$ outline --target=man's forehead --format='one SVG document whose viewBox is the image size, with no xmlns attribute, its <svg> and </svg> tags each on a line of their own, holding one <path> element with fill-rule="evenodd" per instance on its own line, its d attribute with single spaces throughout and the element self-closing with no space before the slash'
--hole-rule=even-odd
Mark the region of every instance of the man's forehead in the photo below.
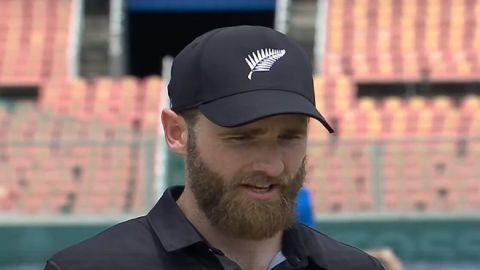
<svg viewBox="0 0 480 270">
<path fill-rule="evenodd" d="M 222 131 L 239 131 L 255 129 L 277 128 L 282 129 L 306 129 L 310 117 L 304 115 L 296 114 L 282 114 L 263 118 L 253 122 L 243 125 L 235 127 L 224 127 L 217 125 L 209 120 L 204 116 L 202 116 L 203 120 L 209 122 L 209 124 L 216 129 Z"/>
</svg>

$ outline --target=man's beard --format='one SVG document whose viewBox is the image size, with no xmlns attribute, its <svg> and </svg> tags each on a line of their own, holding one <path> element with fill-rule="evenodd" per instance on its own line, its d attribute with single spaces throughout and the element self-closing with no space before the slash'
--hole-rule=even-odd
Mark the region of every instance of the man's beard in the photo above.
<svg viewBox="0 0 480 270">
<path fill-rule="evenodd" d="M 231 179 L 225 179 L 208 167 L 198 153 L 193 134 L 188 140 L 188 149 L 186 163 L 189 179 L 189 185 L 200 208 L 214 227 L 227 234 L 241 239 L 260 240 L 272 237 L 279 231 L 289 228 L 295 223 L 296 215 L 295 210 L 297 194 L 304 182 L 305 174 L 305 157 L 301 166 L 292 179 L 285 175 L 278 177 L 270 177 L 260 173 L 254 173 L 247 175 L 236 175 Z M 278 198 L 266 201 L 256 200 L 243 195 L 241 184 L 254 184 L 275 184 L 280 192 Z"/>
</svg>

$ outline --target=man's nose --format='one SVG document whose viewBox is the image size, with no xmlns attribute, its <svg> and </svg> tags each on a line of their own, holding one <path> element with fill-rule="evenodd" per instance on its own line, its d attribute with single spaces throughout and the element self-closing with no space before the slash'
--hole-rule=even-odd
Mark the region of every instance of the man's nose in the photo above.
<svg viewBox="0 0 480 270">
<path fill-rule="evenodd" d="M 263 147 L 261 155 L 258 155 L 257 159 L 253 162 L 253 170 L 257 172 L 261 172 L 271 177 L 278 177 L 284 172 L 285 166 L 282 156 L 278 148 L 270 146 L 271 147 Z"/>
</svg>

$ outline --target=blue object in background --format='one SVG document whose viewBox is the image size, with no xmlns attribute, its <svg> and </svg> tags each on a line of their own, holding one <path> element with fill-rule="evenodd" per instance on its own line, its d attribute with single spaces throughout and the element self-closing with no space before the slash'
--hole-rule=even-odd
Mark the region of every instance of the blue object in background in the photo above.
<svg viewBox="0 0 480 270">
<path fill-rule="evenodd" d="M 256 1 L 248 0 L 127 0 L 128 9 L 131 11 L 152 11 L 175 12 L 198 11 L 196 12 L 215 11 L 275 11 L 276 0 L 254 0 Z"/>
<path fill-rule="evenodd" d="M 312 228 L 315 228 L 314 216 L 314 212 L 313 207 L 311 194 L 307 187 L 303 186 L 300 190 L 298 194 L 297 201 L 297 221 L 303 224 Z"/>
</svg>

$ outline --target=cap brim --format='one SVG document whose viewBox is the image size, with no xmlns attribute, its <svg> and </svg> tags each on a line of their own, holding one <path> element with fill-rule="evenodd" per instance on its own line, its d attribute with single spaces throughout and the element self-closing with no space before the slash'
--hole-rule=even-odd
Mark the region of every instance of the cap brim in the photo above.
<svg viewBox="0 0 480 270">
<path fill-rule="evenodd" d="M 228 127 L 234 127 L 244 125 L 261 119 L 267 117 L 282 114 L 300 114 L 312 117 L 320 121 L 323 125 L 330 133 L 334 132 L 333 128 L 328 124 L 324 117 L 320 114 L 312 103 L 306 98 L 298 94 L 291 92 L 279 90 L 256 90 L 242 93 L 215 100 L 211 102 L 200 105 L 199 110 L 211 121 L 219 126 Z"/>
</svg>

